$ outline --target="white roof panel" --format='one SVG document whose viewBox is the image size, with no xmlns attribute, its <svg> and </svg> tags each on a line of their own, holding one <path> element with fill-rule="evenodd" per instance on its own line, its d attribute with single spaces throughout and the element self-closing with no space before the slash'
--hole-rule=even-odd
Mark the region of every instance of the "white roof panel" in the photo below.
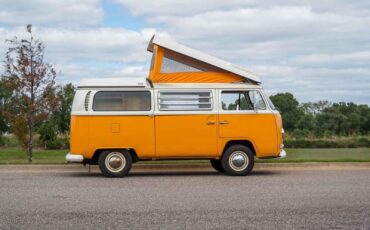
<svg viewBox="0 0 370 230">
<path fill-rule="evenodd" d="M 150 41 L 148 47 L 148 51 L 152 52 L 154 44 L 176 52 L 195 59 L 206 63 L 240 76 L 244 78 L 249 81 L 256 83 L 261 83 L 260 77 L 256 75 L 243 67 L 236 65 L 212 56 L 202 52 L 185 46 L 170 40 L 165 39 L 154 35 Z"/>
<path fill-rule="evenodd" d="M 109 78 L 83 79 L 78 85 L 78 87 L 82 88 L 101 87 L 139 87 L 143 88 L 147 87 L 147 83 L 146 78 L 134 77 L 123 77 L 121 78 Z"/>
</svg>

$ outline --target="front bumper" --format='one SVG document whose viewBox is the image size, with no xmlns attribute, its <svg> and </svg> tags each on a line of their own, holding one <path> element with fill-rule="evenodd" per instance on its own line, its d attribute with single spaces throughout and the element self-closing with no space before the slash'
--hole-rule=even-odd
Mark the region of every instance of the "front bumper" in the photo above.
<svg viewBox="0 0 370 230">
<path fill-rule="evenodd" d="M 70 163 L 82 163 L 84 159 L 83 155 L 75 154 L 68 153 L 66 156 L 66 161 Z"/>
<path fill-rule="evenodd" d="M 285 158 L 287 155 L 286 151 L 283 149 L 282 149 L 279 154 L 279 158 Z"/>
</svg>

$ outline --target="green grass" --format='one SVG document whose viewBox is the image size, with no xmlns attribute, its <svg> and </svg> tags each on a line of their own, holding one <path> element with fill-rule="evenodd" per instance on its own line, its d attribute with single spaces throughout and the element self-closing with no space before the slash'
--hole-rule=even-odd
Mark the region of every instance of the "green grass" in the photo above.
<svg viewBox="0 0 370 230">
<path fill-rule="evenodd" d="M 38 149 L 34 149 L 33 152 L 33 163 L 36 164 L 56 164 L 65 163 L 65 156 L 68 152 L 68 150 L 50 150 Z M 28 163 L 28 160 L 26 151 L 22 151 L 22 149 L 13 147 L 14 148 L 0 148 L 0 164 L 24 164 Z"/>
<path fill-rule="evenodd" d="M 286 150 L 288 154 L 287 158 L 279 159 L 257 160 L 257 162 L 275 162 L 279 163 L 288 162 L 370 162 L 370 148 L 347 148 L 327 149 L 323 149 L 288 149 Z M 68 150 L 52 150 L 34 149 L 33 162 L 35 164 L 58 164 L 65 163 L 65 156 Z M 20 148 L 0 148 L 0 164 L 28 164 L 26 152 L 21 150 Z M 184 160 L 182 161 L 144 161 L 139 163 L 145 164 L 150 163 L 157 163 L 161 164 L 166 163 L 180 163 L 197 164 L 208 163 L 208 161 L 202 160 Z"/>
<path fill-rule="evenodd" d="M 287 153 L 287 157 L 282 159 L 277 159 L 259 160 L 256 162 L 370 162 L 370 148 L 314 148 L 310 149 L 306 148 L 307 149 L 286 149 Z"/>
</svg>

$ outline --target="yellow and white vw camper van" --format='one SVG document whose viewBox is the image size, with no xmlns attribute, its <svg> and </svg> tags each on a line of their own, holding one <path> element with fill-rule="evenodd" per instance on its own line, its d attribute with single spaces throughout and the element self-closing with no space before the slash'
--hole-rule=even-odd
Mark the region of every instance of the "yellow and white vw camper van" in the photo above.
<svg viewBox="0 0 370 230">
<path fill-rule="evenodd" d="M 153 54 L 152 61 L 148 78 L 99 79 L 82 82 L 78 87 L 72 106 L 70 152 L 66 157 L 67 161 L 88 164 L 98 164 L 103 174 L 112 177 L 120 177 L 128 174 L 133 163 L 142 160 L 181 159 L 208 159 L 216 170 L 232 175 L 247 175 L 254 167 L 254 158 L 268 158 L 285 157 L 282 140 L 282 121 L 280 115 L 262 89 L 259 78 L 245 69 L 171 41 L 165 40 L 154 36 L 147 47 Z"/>
</svg>

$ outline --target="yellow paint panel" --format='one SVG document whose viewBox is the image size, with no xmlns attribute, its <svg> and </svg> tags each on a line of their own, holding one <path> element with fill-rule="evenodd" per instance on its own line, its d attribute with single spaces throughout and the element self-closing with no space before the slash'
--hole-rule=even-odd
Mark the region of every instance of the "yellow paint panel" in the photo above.
<svg viewBox="0 0 370 230">
<path fill-rule="evenodd" d="M 96 149 L 113 148 L 134 148 L 139 157 L 155 156 L 154 129 L 154 118 L 146 115 L 142 116 L 90 116 L 89 139 L 89 145 L 90 153 Z"/>
<path fill-rule="evenodd" d="M 75 116 L 72 121 L 71 140 L 72 151 L 77 151 L 75 153 L 83 154 L 85 158 L 90 159 L 97 149 L 128 148 L 134 148 L 139 157 L 152 157 L 155 155 L 154 130 L 154 118 L 147 116 Z"/>
<path fill-rule="evenodd" d="M 195 157 L 193 158 L 202 157 L 206 157 L 217 156 L 217 115 L 203 115 L 163 115 L 155 117 L 156 135 L 156 152 L 158 158 L 163 157 Z"/>
<path fill-rule="evenodd" d="M 255 147 L 258 157 L 277 156 L 279 152 L 279 146 L 282 142 L 281 127 L 281 116 L 272 114 L 220 114 L 217 121 L 217 115 L 208 114 L 192 115 L 161 115 L 153 117 L 145 116 L 71 116 L 71 153 L 80 154 L 89 160 L 97 149 L 124 148 L 134 148 L 140 158 L 188 158 L 219 157 L 222 153 L 222 151 L 227 142 L 233 140 L 248 140 L 252 142 Z M 218 121 L 227 121 L 229 124 L 222 125 L 218 125 Z"/>
<path fill-rule="evenodd" d="M 219 114 L 219 122 L 225 122 L 228 124 L 221 125 L 220 123 L 219 130 L 219 135 L 222 140 L 219 142 L 225 143 L 229 140 L 248 140 L 252 142 L 254 146 L 258 157 L 271 156 L 276 156 L 278 153 L 278 140 L 276 122 L 274 114 Z"/>
<path fill-rule="evenodd" d="M 275 114 L 276 123 L 277 129 L 277 139 L 279 148 L 281 147 L 279 146 L 283 143 L 282 128 L 283 130 L 282 123 L 282 119 L 280 114 Z"/>
<path fill-rule="evenodd" d="M 88 148 L 88 128 L 89 124 L 88 122 L 89 116 L 76 116 L 72 115 L 71 117 L 70 130 L 70 152 L 74 154 L 80 154 L 84 155 L 87 152 Z"/>
</svg>

